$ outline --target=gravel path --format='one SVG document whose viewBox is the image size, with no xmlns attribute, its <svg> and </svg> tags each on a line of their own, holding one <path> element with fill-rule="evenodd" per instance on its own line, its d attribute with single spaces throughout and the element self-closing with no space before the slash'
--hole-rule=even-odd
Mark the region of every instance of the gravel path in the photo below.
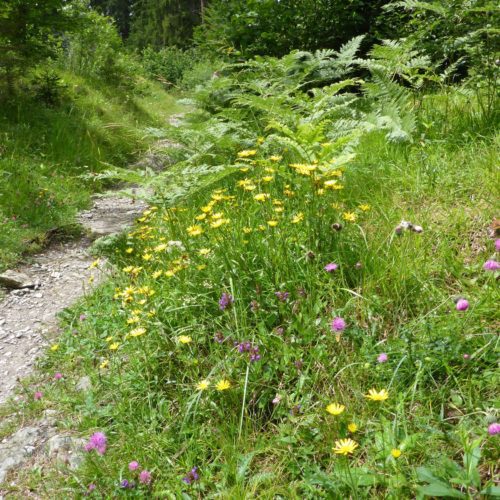
<svg viewBox="0 0 500 500">
<path fill-rule="evenodd" d="M 0 303 L 0 376 L 2 380 L 0 387 L 0 405 L 12 394 L 18 378 L 31 374 L 37 358 L 57 333 L 57 314 L 72 304 L 102 280 L 103 272 L 96 268 L 90 268 L 94 259 L 87 253 L 92 239 L 122 231 L 133 223 L 134 219 L 146 208 L 146 203 L 118 196 L 112 196 L 104 198 L 96 198 L 92 209 L 81 213 L 78 217 L 90 236 L 74 242 L 53 246 L 32 259 L 30 264 L 21 266 L 15 270 L 26 274 L 35 287 L 10 291 Z"/>
</svg>

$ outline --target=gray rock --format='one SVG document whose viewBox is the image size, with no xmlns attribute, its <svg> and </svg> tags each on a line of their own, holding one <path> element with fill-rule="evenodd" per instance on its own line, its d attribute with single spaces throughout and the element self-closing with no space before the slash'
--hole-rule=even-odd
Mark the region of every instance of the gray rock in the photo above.
<svg viewBox="0 0 500 500">
<path fill-rule="evenodd" d="M 19 430 L 14 434 L 0 443 L 0 484 L 4 481 L 7 474 L 10 470 L 19 466 L 33 451 L 42 433 L 41 429 L 34 427 L 27 427 Z"/>
<path fill-rule="evenodd" d="M 88 376 L 84 376 L 79 379 L 79 380 L 76 385 L 76 389 L 83 392 L 88 391 L 92 388 L 91 380 Z"/>
<path fill-rule="evenodd" d="M 0 285 L 3 285 L 5 287 L 14 289 L 31 288 L 35 286 L 30 277 L 23 273 L 16 272 L 11 270 L 8 270 L 0 274 Z"/>
<path fill-rule="evenodd" d="M 80 438 L 76 438 L 66 435 L 54 435 L 47 441 L 47 449 L 49 458 L 55 459 L 57 461 L 68 465 L 70 469 L 75 469 L 80 465 L 83 460 L 83 453 L 85 442 L 85 440 Z"/>
</svg>

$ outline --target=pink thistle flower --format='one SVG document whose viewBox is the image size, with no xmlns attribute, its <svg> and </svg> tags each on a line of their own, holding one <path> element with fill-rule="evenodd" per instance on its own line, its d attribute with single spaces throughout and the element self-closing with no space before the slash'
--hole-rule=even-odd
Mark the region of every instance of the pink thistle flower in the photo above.
<svg viewBox="0 0 500 500">
<path fill-rule="evenodd" d="M 148 470 L 143 470 L 139 475 L 139 482 L 143 484 L 149 485 L 151 483 L 152 477 L 151 472 L 147 471 Z"/>
<path fill-rule="evenodd" d="M 107 445 L 107 439 L 104 433 L 100 432 L 95 432 L 90 438 L 89 442 L 85 446 L 85 451 L 89 452 L 94 449 L 98 454 L 102 455 L 105 453 Z"/>
<path fill-rule="evenodd" d="M 34 393 L 34 400 L 39 400 L 43 397 L 43 393 L 39 391 L 38 391 Z"/>
<path fill-rule="evenodd" d="M 58 372 L 57 371 L 54 375 L 54 380 L 59 380 L 63 378 L 63 377 L 62 373 Z"/>
<path fill-rule="evenodd" d="M 459 299 L 456 304 L 456 310 L 459 311 L 464 311 L 468 309 L 469 307 L 469 302 L 465 299 Z"/>
<path fill-rule="evenodd" d="M 324 268 L 324 270 L 328 272 L 332 272 L 338 269 L 338 265 L 337 264 L 332 262 L 332 263 L 327 264 Z"/>
<path fill-rule="evenodd" d="M 468 354 L 464 354 L 463 357 L 464 360 L 466 360 L 470 359 L 470 355 Z"/>
<path fill-rule="evenodd" d="M 129 472 L 130 471 L 134 471 L 138 469 L 139 467 L 139 463 L 136 461 L 131 461 L 128 465 Z"/>
<path fill-rule="evenodd" d="M 488 260 L 484 263 L 483 268 L 484 270 L 489 271 L 496 271 L 500 269 L 500 263 L 494 260 Z"/>
<path fill-rule="evenodd" d="M 498 423 L 493 423 L 489 425 L 488 429 L 488 433 L 493 436 L 499 433 L 500 433 L 500 424 Z"/>
<path fill-rule="evenodd" d="M 380 363 L 384 363 L 388 361 L 388 355 L 386 353 L 382 353 L 377 357 L 377 361 Z"/>
<path fill-rule="evenodd" d="M 331 327 L 332 331 L 336 332 L 340 332 L 344 330 L 346 327 L 346 323 L 344 319 L 340 317 L 337 317 L 332 320 Z"/>
<path fill-rule="evenodd" d="M 498 252 L 500 252 L 500 239 L 496 239 L 495 242 L 495 250 Z"/>
</svg>

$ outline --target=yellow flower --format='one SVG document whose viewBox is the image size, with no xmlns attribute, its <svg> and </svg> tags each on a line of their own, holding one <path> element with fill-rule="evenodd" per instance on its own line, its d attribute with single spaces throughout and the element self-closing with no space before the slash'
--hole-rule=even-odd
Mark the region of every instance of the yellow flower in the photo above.
<svg viewBox="0 0 500 500">
<path fill-rule="evenodd" d="M 398 458 L 400 457 L 402 453 L 399 449 L 396 448 L 391 450 L 391 454 L 394 458 Z"/>
<path fill-rule="evenodd" d="M 302 212 L 298 212 L 292 219 L 292 223 L 295 224 L 299 223 L 304 220 L 304 215 Z"/>
<path fill-rule="evenodd" d="M 168 245 L 164 243 L 157 245 L 154 249 L 155 252 L 161 252 L 167 249 Z"/>
<path fill-rule="evenodd" d="M 290 166 L 295 169 L 297 173 L 301 175 L 308 176 L 317 169 L 317 165 L 297 164 L 291 164 Z"/>
<path fill-rule="evenodd" d="M 243 189 L 247 191 L 254 191 L 252 190 L 256 189 L 256 185 L 254 184 L 247 184 L 243 186 Z"/>
<path fill-rule="evenodd" d="M 188 344 L 192 342 L 192 338 L 190 336 L 182 335 L 178 337 L 178 341 L 183 344 Z"/>
<path fill-rule="evenodd" d="M 334 453 L 346 456 L 353 453 L 354 451 L 358 446 L 356 442 L 351 439 L 340 439 L 342 440 L 335 441 L 335 446 L 333 449 Z"/>
<path fill-rule="evenodd" d="M 272 182 L 274 178 L 273 176 L 264 176 L 263 178 L 262 176 L 262 181 L 268 183 L 268 182 Z"/>
<path fill-rule="evenodd" d="M 373 401 L 384 401 L 388 399 L 389 395 L 386 389 L 383 389 L 377 392 L 377 390 L 375 389 L 370 389 L 369 392 L 365 397 Z"/>
<path fill-rule="evenodd" d="M 274 162 L 278 162 L 282 160 L 282 156 L 281 156 L 274 155 L 270 157 L 270 160 Z"/>
<path fill-rule="evenodd" d="M 264 143 L 265 139 L 264 137 L 258 137 L 256 142 L 260 145 Z"/>
<path fill-rule="evenodd" d="M 261 202 L 264 201 L 269 198 L 269 194 L 265 193 L 259 193 L 254 196 L 254 200 Z"/>
<path fill-rule="evenodd" d="M 335 403 L 331 403 L 326 407 L 326 411 L 332 415 L 337 416 L 344 412 L 346 406 Z"/>
<path fill-rule="evenodd" d="M 350 222 L 355 222 L 356 220 L 356 214 L 352 212 L 344 212 L 342 217 L 343 217 L 344 220 Z"/>
<path fill-rule="evenodd" d="M 217 228 L 225 224 L 227 224 L 231 221 L 228 219 L 217 219 L 210 223 L 210 227 L 215 228 Z"/>
<path fill-rule="evenodd" d="M 247 158 L 253 156 L 255 156 L 257 152 L 256 150 L 243 150 L 238 153 L 238 157 L 241 158 Z"/>
<path fill-rule="evenodd" d="M 104 340 L 107 342 L 111 342 L 114 338 L 113 336 L 109 336 Z"/>
<path fill-rule="evenodd" d="M 365 212 L 370 210 L 370 205 L 366 204 L 363 204 L 359 205 L 359 208 L 363 211 Z"/>
<path fill-rule="evenodd" d="M 55 344 L 51 346 L 50 349 L 50 350 L 54 352 L 58 350 L 59 348 L 59 344 Z"/>
<path fill-rule="evenodd" d="M 213 202 L 201 208 L 201 211 L 205 213 L 210 213 L 213 207 Z"/>
<path fill-rule="evenodd" d="M 97 260 L 93 261 L 89 267 L 89 269 L 97 268 L 99 266 L 100 262 L 100 261 L 98 258 Z"/>
<path fill-rule="evenodd" d="M 278 221 L 276 220 L 271 220 L 267 221 L 267 224 L 271 227 L 276 227 L 278 225 Z"/>
<path fill-rule="evenodd" d="M 102 369 L 105 369 L 109 364 L 109 360 L 105 359 L 107 360 L 102 361 L 100 365 L 101 370 Z"/>
<path fill-rule="evenodd" d="M 194 226 L 189 226 L 187 229 L 187 231 L 190 236 L 197 236 L 202 234 L 203 233 L 203 229 L 198 225 L 192 225 Z"/>
<path fill-rule="evenodd" d="M 247 234 L 251 233 L 253 230 L 252 228 L 248 227 L 244 227 L 243 230 L 244 233 Z"/>
<path fill-rule="evenodd" d="M 152 259 L 152 255 L 148 253 L 145 253 L 142 258 L 144 259 L 142 260 L 148 261 Z"/>
<path fill-rule="evenodd" d="M 129 254 L 133 253 L 134 249 L 132 248 L 128 248 L 124 251 L 128 254 Z"/>
<path fill-rule="evenodd" d="M 208 380 L 201 380 L 196 386 L 197 389 L 201 391 L 202 391 L 206 390 L 209 386 L 210 384 Z"/>
<path fill-rule="evenodd" d="M 199 215 L 194 218 L 198 221 L 201 221 L 205 219 L 206 217 L 206 213 L 203 213 Z"/>
<path fill-rule="evenodd" d="M 127 324 L 134 324 L 139 322 L 140 320 L 140 318 L 139 317 L 134 315 L 127 319 Z"/>
<path fill-rule="evenodd" d="M 231 387 L 231 383 L 227 380 L 225 379 L 221 379 L 216 385 L 216 390 L 219 391 L 223 391 L 228 389 Z"/>
<path fill-rule="evenodd" d="M 197 266 L 197 270 L 204 270 L 207 266 L 204 264 L 199 265 Z"/>
<path fill-rule="evenodd" d="M 131 273 L 133 271 L 134 267 L 132 266 L 128 266 L 124 268 L 123 267 L 123 272 L 127 273 Z"/>
<path fill-rule="evenodd" d="M 332 190 L 337 183 L 338 183 L 338 180 L 334 179 L 331 179 L 324 182 L 324 187 L 327 189 L 331 188 Z"/>
<path fill-rule="evenodd" d="M 210 254 L 211 250 L 207 248 L 203 248 L 199 250 L 198 253 L 201 256 L 208 256 L 206 255 Z"/>
<path fill-rule="evenodd" d="M 350 423 L 348 426 L 348 428 L 349 432 L 353 433 L 357 432 L 358 428 L 358 426 L 354 423 Z"/>
<path fill-rule="evenodd" d="M 162 275 L 163 271 L 159 270 L 155 271 L 152 275 L 152 278 L 155 279 L 156 279 Z"/>
<path fill-rule="evenodd" d="M 138 328 L 132 330 L 129 335 L 132 337 L 138 337 L 146 333 L 146 329 L 142 327 L 138 327 Z"/>
<path fill-rule="evenodd" d="M 117 350 L 120 344 L 115 342 L 116 343 L 111 344 L 109 347 L 110 350 Z"/>
</svg>

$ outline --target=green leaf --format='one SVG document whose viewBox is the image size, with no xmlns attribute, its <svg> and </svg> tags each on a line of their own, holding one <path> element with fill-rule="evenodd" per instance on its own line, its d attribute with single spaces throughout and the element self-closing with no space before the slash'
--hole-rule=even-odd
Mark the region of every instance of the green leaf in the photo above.
<svg viewBox="0 0 500 500">
<path fill-rule="evenodd" d="M 434 482 L 428 485 L 419 487 L 418 490 L 421 493 L 427 496 L 443 497 L 460 498 L 466 498 L 466 495 L 459 491 L 452 488 L 444 483 L 438 482 Z"/>
</svg>

